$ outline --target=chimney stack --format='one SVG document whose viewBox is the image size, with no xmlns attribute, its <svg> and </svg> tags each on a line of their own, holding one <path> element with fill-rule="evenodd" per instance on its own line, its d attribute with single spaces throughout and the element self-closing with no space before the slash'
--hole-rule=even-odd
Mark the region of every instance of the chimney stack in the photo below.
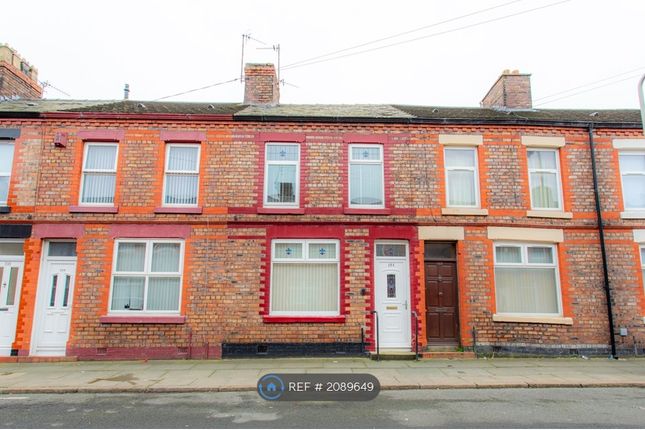
<svg viewBox="0 0 645 430">
<path fill-rule="evenodd" d="M 43 87 L 38 83 L 37 69 L 31 66 L 22 58 L 18 54 L 14 49 L 4 44 L 0 44 L 0 99 L 4 98 L 15 99 L 13 98 L 34 99 L 40 99 L 43 95 Z"/>
<path fill-rule="evenodd" d="M 274 65 L 269 63 L 259 64 L 254 64 L 246 63 L 244 71 L 244 81 L 245 85 L 244 100 L 244 104 L 253 105 L 257 105 L 274 106 L 279 104 L 279 84 Z"/>
<path fill-rule="evenodd" d="M 481 107 L 513 110 L 532 109 L 532 101 L 530 81 L 530 74 L 521 73 L 517 70 L 510 71 L 505 69 L 501 75 L 480 103 Z"/>
</svg>

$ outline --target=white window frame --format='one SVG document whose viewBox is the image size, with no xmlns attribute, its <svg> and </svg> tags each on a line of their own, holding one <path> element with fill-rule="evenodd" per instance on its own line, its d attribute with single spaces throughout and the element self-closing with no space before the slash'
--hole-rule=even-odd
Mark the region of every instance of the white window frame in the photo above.
<svg viewBox="0 0 645 430">
<path fill-rule="evenodd" d="M 201 158 L 201 144 L 172 143 L 167 143 L 165 152 L 164 173 L 162 196 L 162 207 L 198 207 L 199 203 L 200 172 Z M 196 203 L 194 204 L 172 204 L 166 203 L 165 196 L 166 198 L 166 193 L 167 179 L 169 175 L 194 175 L 197 174 Z M 169 164 L 169 155 L 172 147 L 188 147 L 197 148 L 196 170 L 169 170 L 168 166 Z"/>
<path fill-rule="evenodd" d="M 542 243 L 508 242 L 499 242 L 495 241 L 493 245 L 494 268 L 493 273 L 495 277 L 495 269 L 499 268 L 555 268 L 555 278 L 558 312 L 554 313 L 534 313 L 512 312 L 498 312 L 498 302 L 497 283 L 495 278 L 495 305 L 497 315 L 537 317 L 559 317 L 563 316 L 563 310 L 561 288 L 559 268 L 558 248 L 556 244 Z M 521 248 L 521 263 L 498 263 L 496 251 L 497 247 L 517 247 Z M 533 263 L 528 263 L 528 248 L 552 248 L 553 264 Z"/>
<path fill-rule="evenodd" d="M 85 142 L 83 150 L 83 162 L 81 176 L 81 186 L 79 198 L 79 205 L 84 206 L 114 206 L 116 199 L 116 179 L 118 168 L 119 150 L 119 146 L 117 143 L 97 142 Z M 115 184 L 113 192 L 113 199 L 112 203 L 89 203 L 83 202 L 85 179 L 85 175 L 88 173 L 113 173 L 115 176 Z M 89 147 L 93 146 L 109 146 L 116 147 L 114 169 L 86 169 L 87 156 Z"/>
<path fill-rule="evenodd" d="M 621 189 L 623 197 L 623 206 L 625 211 L 632 212 L 641 211 L 645 211 L 645 207 L 641 208 L 627 208 L 626 203 L 625 191 L 624 180 L 624 175 L 634 175 L 645 176 L 645 171 L 631 171 L 623 172 L 622 168 L 620 164 L 620 155 L 632 155 L 645 156 L 645 151 L 619 151 L 619 169 L 621 184 Z"/>
<path fill-rule="evenodd" d="M 108 305 L 108 315 L 114 315 L 121 316 L 126 315 L 130 316 L 137 315 L 180 315 L 182 306 L 183 288 L 184 261 L 185 243 L 183 240 L 171 239 L 142 239 L 117 239 L 114 241 L 112 271 L 110 281 L 110 291 Z M 152 311 L 146 310 L 148 294 L 149 277 L 179 277 L 179 286 L 178 309 L 175 311 Z M 115 276 L 145 277 L 144 287 L 143 310 L 112 310 L 112 302 Z M 146 247 L 143 272 L 117 272 L 116 269 L 118 253 L 118 247 L 120 243 L 145 243 Z M 179 272 L 151 272 L 153 243 L 171 243 L 180 245 L 179 264 Z"/>
<path fill-rule="evenodd" d="M 645 258 L 643 258 L 643 255 L 645 255 L 645 243 L 641 243 L 639 247 L 639 256 L 641 259 L 641 271 L 645 271 Z M 643 276 L 643 287 L 645 290 L 645 276 Z"/>
<path fill-rule="evenodd" d="M 444 146 L 444 162 L 446 193 L 445 195 L 446 199 L 446 207 L 467 208 L 481 208 L 479 172 L 478 165 L 478 147 L 466 146 Z M 450 186 L 448 173 L 453 170 L 458 171 L 472 171 L 474 175 L 475 185 L 475 205 L 451 205 L 449 202 L 449 194 Z M 472 167 L 463 166 L 453 167 L 448 167 L 446 160 L 446 152 L 451 150 L 473 151 L 474 155 L 474 166 Z"/>
<path fill-rule="evenodd" d="M 560 150 L 557 148 L 543 148 L 529 147 L 527 150 L 527 162 L 529 186 L 529 194 L 531 206 L 531 209 L 537 211 L 563 211 L 563 199 L 562 182 L 560 160 Z M 532 173 L 555 173 L 557 186 L 558 206 L 555 208 L 545 208 L 535 207 L 533 200 L 532 188 Z M 556 169 L 531 168 L 529 163 L 528 156 L 529 152 L 553 152 L 555 156 Z"/>
<path fill-rule="evenodd" d="M 269 288 L 269 316 L 276 316 L 303 317 L 325 317 L 340 316 L 341 296 L 341 277 L 340 255 L 341 251 L 340 246 L 340 241 L 332 239 L 317 239 L 274 239 L 271 243 L 271 276 Z M 273 311 L 273 276 L 275 263 L 281 264 L 285 264 L 304 263 L 302 262 L 322 263 L 335 264 L 338 268 L 338 275 L 337 282 L 338 294 L 337 311 L 332 311 L 303 312 L 285 311 Z M 336 245 L 336 259 L 331 259 L 309 258 L 309 243 L 330 244 Z M 275 258 L 275 249 L 277 244 L 301 244 L 303 248 L 302 258 Z"/>
<path fill-rule="evenodd" d="M 384 162 L 384 145 L 380 144 L 363 144 L 357 143 L 348 145 L 348 170 L 347 174 L 348 182 L 348 205 L 350 208 L 367 209 L 383 209 L 386 207 L 385 196 L 385 185 Z M 380 205 L 368 205 L 352 204 L 351 201 L 352 192 L 351 185 L 351 168 L 352 164 L 365 164 L 369 165 L 376 164 L 381 164 L 381 176 L 382 180 L 381 187 L 381 201 L 384 203 Z M 380 160 L 353 160 L 352 156 L 353 152 L 353 148 L 379 148 L 380 156 Z"/>
<path fill-rule="evenodd" d="M 301 148 L 299 143 L 285 142 L 267 142 L 265 145 L 265 157 L 263 195 L 263 207 L 288 208 L 300 208 L 300 170 Z M 283 166 L 288 165 L 295 165 L 296 169 L 295 194 L 294 203 L 284 202 L 269 202 L 268 199 L 269 190 L 268 189 L 269 185 L 268 181 L 269 169 L 271 165 Z M 268 151 L 270 146 L 293 146 L 297 147 L 298 155 L 298 160 L 268 160 Z"/>
<path fill-rule="evenodd" d="M 11 185 L 12 168 L 15 157 L 15 140 L 0 140 L 0 145 L 4 145 L 13 146 L 12 157 L 12 163 L 11 163 L 8 171 L 0 171 L 0 177 L 7 177 L 8 181 L 7 198 L 4 200 L 0 200 L 0 206 L 6 206 L 8 203 L 9 193 L 9 189 Z"/>
</svg>

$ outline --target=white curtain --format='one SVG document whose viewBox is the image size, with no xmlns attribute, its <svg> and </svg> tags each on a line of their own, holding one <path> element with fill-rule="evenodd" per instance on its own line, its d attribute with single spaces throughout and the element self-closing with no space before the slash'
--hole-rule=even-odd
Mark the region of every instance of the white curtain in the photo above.
<svg viewBox="0 0 645 430">
<path fill-rule="evenodd" d="M 295 203 L 296 183 L 296 172 L 297 170 L 296 165 L 280 165 L 272 164 L 268 166 L 267 179 L 267 203 Z"/>
<path fill-rule="evenodd" d="M 284 263 L 274 263 L 273 267 L 271 287 L 272 312 L 314 313 L 319 312 L 338 312 L 339 289 L 338 280 L 338 264 L 320 263 L 298 263 L 294 264 Z"/>
<path fill-rule="evenodd" d="M 357 164 L 355 163 L 350 165 L 350 185 L 351 191 L 350 200 L 351 204 L 360 205 L 383 205 L 383 185 L 382 164 Z"/>
<path fill-rule="evenodd" d="M 527 247 L 528 259 L 528 263 L 535 264 L 553 264 L 553 249 L 549 247 Z"/>
<path fill-rule="evenodd" d="M 177 243 L 153 243 L 152 260 L 152 272 L 179 272 L 180 245 Z"/>
<path fill-rule="evenodd" d="M 150 277 L 148 283 L 148 289 L 146 310 L 153 311 L 179 311 L 180 277 Z"/>
<path fill-rule="evenodd" d="M 145 259 L 146 243 L 133 243 L 123 242 L 118 244 L 116 272 L 143 272 L 145 269 Z"/>
<path fill-rule="evenodd" d="M 466 170 L 448 170 L 448 206 L 476 206 L 476 196 L 474 171 Z"/>
<path fill-rule="evenodd" d="M 88 173 L 84 173 L 84 181 L 82 199 L 81 198 L 82 203 L 101 204 L 110 204 L 114 202 L 114 198 L 116 174 L 112 173 Z"/>
<path fill-rule="evenodd" d="M 12 168 L 14 145 L 11 143 L 0 143 L 0 202 L 4 203 L 7 201 L 9 184 Z"/>
<path fill-rule="evenodd" d="M 532 203 L 534 208 L 547 209 L 557 209 L 559 206 L 559 197 L 557 185 L 557 177 L 556 173 L 546 172 L 531 172 L 531 183 L 532 187 L 531 191 L 532 195 Z"/>
<path fill-rule="evenodd" d="M 554 313 L 559 313 L 558 306 L 557 289 L 555 275 L 555 268 L 495 268 L 495 275 L 497 306 L 497 311 L 501 313 Z"/>
<path fill-rule="evenodd" d="M 509 246 L 496 246 L 495 249 L 496 255 L 496 259 L 497 263 L 522 263 L 521 247 Z"/>
<path fill-rule="evenodd" d="M 145 277 L 131 277 L 115 276 L 114 279 L 113 286 L 111 310 L 117 311 L 126 310 L 143 310 L 144 289 L 145 281 Z"/>
<path fill-rule="evenodd" d="M 642 174 L 623 174 L 624 198 L 626 209 L 641 209 L 645 208 L 645 172 Z"/>
</svg>

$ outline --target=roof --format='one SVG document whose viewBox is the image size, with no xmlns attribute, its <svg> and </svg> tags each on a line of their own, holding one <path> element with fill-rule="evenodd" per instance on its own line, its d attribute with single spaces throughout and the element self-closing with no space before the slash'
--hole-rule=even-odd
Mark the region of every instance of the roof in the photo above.
<svg viewBox="0 0 645 430">
<path fill-rule="evenodd" d="M 581 109 L 553 109 L 503 110 L 473 107 L 417 106 L 380 104 L 369 105 L 357 104 L 320 105 L 316 104 L 283 104 L 275 106 L 251 106 L 238 103 L 191 103 L 183 102 L 116 100 L 61 100 L 42 99 L 38 100 L 8 100 L 0 101 L 0 116 L 32 116 L 44 113 L 70 113 L 74 112 L 116 114 L 164 114 L 187 115 L 230 115 L 237 121 L 299 121 L 342 122 L 368 122 L 470 124 L 521 124 L 581 126 L 593 122 L 599 126 L 626 128 L 641 128 L 640 110 L 634 109 L 617 109 L 603 110 Z"/>
</svg>

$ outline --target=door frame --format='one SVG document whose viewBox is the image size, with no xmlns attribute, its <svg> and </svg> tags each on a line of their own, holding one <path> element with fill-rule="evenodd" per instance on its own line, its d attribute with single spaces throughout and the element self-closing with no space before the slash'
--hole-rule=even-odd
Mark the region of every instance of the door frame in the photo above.
<svg viewBox="0 0 645 430">
<path fill-rule="evenodd" d="M 423 266 L 424 270 L 423 277 L 423 294 L 424 310 L 423 308 L 424 326 L 427 322 L 425 321 L 426 315 L 427 303 L 425 279 L 426 278 L 425 269 L 425 263 L 442 262 L 453 262 L 455 265 L 455 274 L 456 310 L 456 321 L 457 325 L 456 332 L 457 336 L 456 337 L 458 347 L 462 346 L 461 323 L 460 294 L 460 286 L 459 282 L 460 274 L 458 247 L 458 241 L 442 240 L 423 240 Z M 425 250 L 427 244 L 450 244 L 454 246 L 455 252 L 455 258 L 427 258 Z M 435 343 L 429 341 L 426 333 L 425 337 L 426 345 L 443 345 L 439 342 Z"/>
<path fill-rule="evenodd" d="M 414 304 L 412 302 L 413 298 L 412 287 L 410 248 L 409 240 L 377 239 L 373 241 L 373 286 L 374 290 L 373 299 L 373 310 L 377 310 L 378 305 L 377 298 L 378 293 L 376 288 L 377 270 L 377 261 L 384 261 L 393 260 L 398 262 L 405 261 L 404 267 L 407 273 L 407 277 L 408 286 L 407 290 L 408 298 L 408 306 L 406 311 L 406 315 L 404 319 L 405 327 L 405 338 L 403 343 L 407 345 L 403 347 L 385 347 L 378 345 L 379 348 L 384 348 L 394 350 L 400 349 L 412 350 L 412 313 Z M 377 257 L 376 252 L 376 248 L 377 244 L 401 244 L 405 245 L 406 251 L 405 257 Z M 378 342 L 378 334 L 374 335 L 374 345 L 376 346 Z M 379 330 L 382 328 L 379 323 Z"/>
<path fill-rule="evenodd" d="M 47 263 L 51 261 L 66 262 L 75 262 L 72 293 L 70 297 L 69 310 L 70 314 L 69 318 L 68 335 L 68 341 L 70 332 L 73 313 L 74 296 L 76 289 L 76 282 L 78 267 L 78 257 L 48 257 L 49 247 L 50 243 L 55 242 L 75 242 L 77 246 L 79 242 L 75 239 L 43 239 L 41 251 L 40 267 L 36 289 L 34 308 L 34 315 L 30 343 L 30 355 L 37 355 L 37 347 L 39 332 L 42 322 L 42 312 L 44 312 L 44 298 L 41 287 L 43 286 Z M 67 354 L 65 345 L 65 351 L 62 357 Z"/>
<path fill-rule="evenodd" d="M 15 337 L 18 324 L 18 320 L 20 319 L 20 308 L 22 297 L 22 286 L 24 278 L 25 261 L 24 250 L 24 245 L 25 239 L 6 239 L 2 238 L 0 241 L 4 243 L 23 243 L 23 254 L 20 256 L 0 256 L 0 260 L 10 262 L 21 263 L 18 273 L 18 277 L 16 287 L 16 291 L 17 303 L 15 303 L 16 309 L 16 323 L 14 327 L 14 338 L 9 348 L 10 354 L 13 350 L 13 343 L 15 343 Z"/>
</svg>

